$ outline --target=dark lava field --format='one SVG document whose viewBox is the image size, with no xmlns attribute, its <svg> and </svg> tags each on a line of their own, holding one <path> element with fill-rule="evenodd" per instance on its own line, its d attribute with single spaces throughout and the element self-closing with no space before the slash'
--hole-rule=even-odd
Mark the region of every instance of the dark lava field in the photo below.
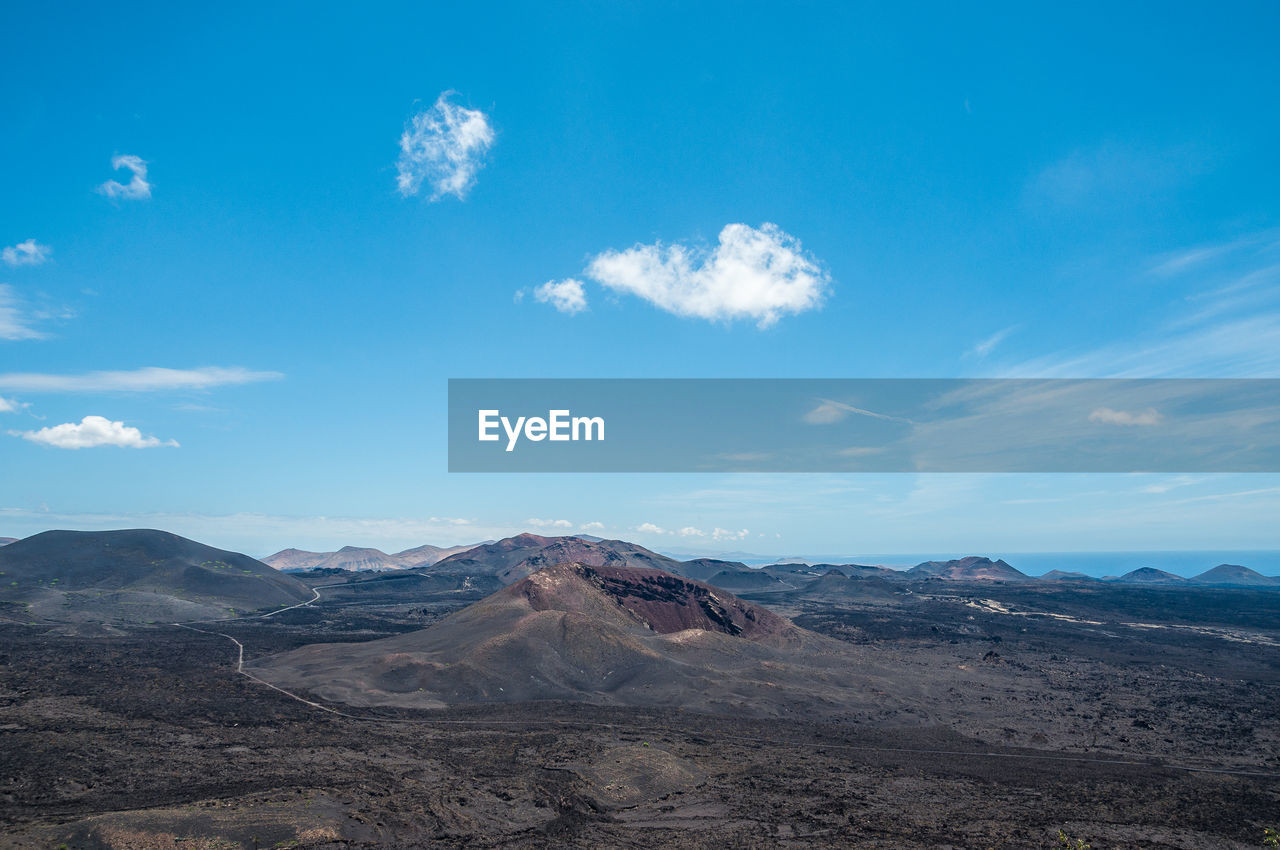
<svg viewBox="0 0 1280 850">
<path fill-rule="evenodd" d="M 811 630 L 870 654 L 918 690 L 917 710 L 872 723 L 821 723 L 808 716 L 756 719 L 679 710 L 545 702 L 423 709 L 308 704 L 235 672 L 239 640 L 248 664 L 310 644 L 370 641 L 420 629 L 488 593 L 384 581 L 380 589 L 332 590 L 317 604 L 267 617 L 196 624 L 213 635 L 161 624 L 102 627 L 0 624 L 0 847 L 135 850 L 230 848 L 611 847 L 1055 848 L 1061 833 L 1094 848 L 1260 848 L 1265 828 L 1280 825 L 1280 593 L 1270 590 L 917 582 L 895 591 L 830 601 L 785 594 L 741 594 Z"/>
</svg>

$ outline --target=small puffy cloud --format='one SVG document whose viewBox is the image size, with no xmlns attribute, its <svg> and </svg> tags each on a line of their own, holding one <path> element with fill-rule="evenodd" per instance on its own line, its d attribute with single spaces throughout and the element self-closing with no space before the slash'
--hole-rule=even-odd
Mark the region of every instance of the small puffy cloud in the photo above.
<svg viewBox="0 0 1280 850">
<path fill-rule="evenodd" d="M 0 397 L 0 413 L 16 412 L 20 407 L 19 403 L 12 399 L 7 399 L 3 397 Z"/>
<path fill-rule="evenodd" d="M 36 242 L 35 239 L 28 239 L 13 246 L 4 247 L 0 252 L 0 257 L 6 265 L 13 267 L 31 265 L 39 265 L 47 261 L 51 253 L 50 247 Z"/>
<path fill-rule="evenodd" d="M 728 530 L 717 527 L 713 529 L 712 536 L 714 540 L 742 540 L 749 536 L 749 529 L 743 529 L 736 531 Z"/>
<path fill-rule="evenodd" d="M 662 535 L 667 533 L 665 529 L 653 523 L 645 522 L 636 527 L 636 531 L 640 533 Z"/>
<path fill-rule="evenodd" d="M 695 527 L 689 526 L 680 529 L 677 533 L 683 537 L 702 537 L 707 536 L 705 532 Z"/>
<path fill-rule="evenodd" d="M 151 185 L 147 180 L 147 162 L 136 155 L 117 155 L 112 158 L 112 167 L 117 170 L 128 169 L 132 175 L 127 185 L 111 179 L 97 187 L 100 193 L 112 199 L 143 200 L 151 197 Z"/>
<path fill-rule="evenodd" d="M 495 134 L 487 115 L 479 110 L 465 108 L 449 101 L 454 92 L 443 92 L 433 106 L 412 116 L 400 139 L 401 153 L 397 162 L 397 187 L 404 197 L 418 195 L 425 183 L 431 190 L 430 200 L 434 201 L 451 194 L 462 200 L 475 181 L 476 174 L 483 164 L 485 155 L 494 142 Z"/>
<path fill-rule="evenodd" d="M 1140 427 L 1157 425 L 1163 420 L 1164 416 L 1152 407 L 1140 412 L 1132 412 L 1101 407 L 1092 411 L 1088 418 L 1090 422 L 1129 427 Z"/>
<path fill-rule="evenodd" d="M 581 530 L 589 532 L 592 531 L 604 530 L 605 526 L 602 522 L 595 521 L 585 523 L 581 526 Z"/>
<path fill-rule="evenodd" d="M 283 378 L 282 373 L 267 371 L 254 371 L 238 367 L 205 367 L 193 369 L 175 369 L 159 367 L 147 367 L 125 371 L 100 371 L 74 375 L 65 375 L 42 373 L 0 373 L 0 389 L 35 392 L 136 392 L 202 390 L 220 386 L 239 385 Z M 0 287 L 0 338 L 3 338 L 4 318 L 3 287 Z"/>
<path fill-rule="evenodd" d="M 819 308 L 830 285 L 829 276 L 816 259 L 805 253 L 798 240 L 768 222 L 757 229 L 744 224 L 728 224 L 721 230 L 717 246 L 711 250 L 697 250 L 681 245 L 637 245 L 623 251 L 605 251 L 590 262 L 586 274 L 606 288 L 635 295 L 674 315 L 717 321 L 754 320 L 761 329 L 773 325 L 783 316 Z"/>
<path fill-rule="evenodd" d="M 571 315 L 587 310 L 587 301 L 582 282 L 572 278 L 558 281 L 549 281 L 537 287 L 533 291 L 535 299 L 539 302 L 551 304 L 557 311 Z"/>
<path fill-rule="evenodd" d="M 571 521 L 562 519 L 557 520 L 547 519 L 531 518 L 525 521 L 528 526 L 536 528 L 544 528 L 567 529 L 572 528 L 574 524 Z"/>
<path fill-rule="evenodd" d="M 9 340 L 42 339 L 45 335 L 31 326 L 31 317 L 21 309 L 19 301 L 12 288 L 5 284 L 0 284 L 0 339 Z"/>
<path fill-rule="evenodd" d="M 153 436 L 144 436 L 139 429 L 99 416 L 90 415 L 83 418 L 80 423 L 66 423 L 40 429 L 36 431 L 10 431 L 11 435 L 18 436 L 30 441 L 61 449 L 77 449 L 104 446 L 114 446 L 139 449 L 164 446 L 177 447 L 178 443 L 172 440 L 162 441 Z"/>
</svg>

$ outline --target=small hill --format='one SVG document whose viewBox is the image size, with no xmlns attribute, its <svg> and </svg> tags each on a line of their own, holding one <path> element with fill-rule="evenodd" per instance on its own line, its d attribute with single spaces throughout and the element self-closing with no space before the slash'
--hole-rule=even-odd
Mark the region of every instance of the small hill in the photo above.
<svg viewBox="0 0 1280 850">
<path fill-rule="evenodd" d="M 1054 569 L 1041 575 L 1038 579 L 1048 581 L 1092 581 L 1096 579 L 1083 573 L 1079 572 Z"/>
<path fill-rule="evenodd" d="M 593 566 L 622 566 L 660 569 L 674 573 L 680 573 L 681 562 L 653 552 L 638 545 L 618 540 L 593 541 L 574 536 L 550 537 L 524 533 L 447 557 L 426 568 L 430 572 L 496 576 L 507 584 L 513 583 L 544 567 L 560 563 L 580 563 Z"/>
<path fill-rule="evenodd" d="M 308 646 L 254 663 L 253 674 L 286 688 L 305 689 L 322 698 L 355 704 L 434 708 L 454 704 L 564 700 L 616 705 L 679 707 L 697 711 L 780 716 L 798 712 L 811 716 L 851 718 L 902 706 L 904 699 L 891 695 L 895 672 L 877 662 L 869 651 L 805 631 L 777 615 L 714 587 L 657 570 L 623 565 L 596 566 L 576 563 L 547 566 L 421 631 L 364 643 Z"/>
<path fill-rule="evenodd" d="M 837 568 L 832 568 L 820 578 L 804 587 L 802 591 L 802 597 L 812 599 L 890 599 L 897 595 L 898 588 L 889 581 L 876 575 L 858 576 L 847 576 Z"/>
<path fill-rule="evenodd" d="M 713 575 L 705 580 L 707 584 L 732 592 L 765 592 L 791 589 L 792 585 L 786 584 L 776 577 L 763 570 L 755 570 L 747 568 L 742 570 L 723 570 Z"/>
<path fill-rule="evenodd" d="M 969 556 L 961 559 L 946 561 L 930 561 L 919 564 L 906 571 L 906 576 L 910 578 L 934 578 L 955 581 L 1025 581 L 1030 578 L 1002 560 L 993 561 L 987 557 Z"/>
<path fill-rule="evenodd" d="M 727 561 L 711 558 L 698 558 L 685 561 L 678 562 L 679 566 L 668 570 L 685 577 L 700 581 L 708 581 L 712 576 L 722 573 L 730 573 L 758 572 L 740 562 Z"/>
<path fill-rule="evenodd" d="M 136 529 L 98 532 L 46 531 L 0 548 L 0 600 L 22 607 L 31 617 L 59 621 L 150 621 L 225 617 L 244 612 L 297 604 L 313 597 L 306 585 L 248 556 L 208 546 L 164 531 Z"/>
<path fill-rule="evenodd" d="M 904 572 L 886 567 L 875 565 L 849 564 L 824 564 L 814 564 L 807 569 L 822 575 L 835 570 L 848 577 L 876 577 L 889 580 L 899 579 L 905 576 Z"/>
<path fill-rule="evenodd" d="M 19 538 L 5 537 L 0 537 L 0 546 L 4 546 L 17 541 Z"/>
<path fill-rule="evenodd" d="M 1280 577 L 1269 577 L 1259 573 L 1252 569 L 1239 565 L 1221 564 L 1190 579 L 1194 584 L 1207 585 L 1247 587 L 1275 587 L 1280 586 Z"/>
<path fill-rule="evenodd" d="M 410 569 L 431 565 L 452 555 L 468 551 L 481 544 L 468 544 L 450 547 L 439 547 L 428 544 L 401 551 L 393 555 L 403 568 Z M 494 541 L 484 541 L 489 544 Z"/>
<path fill-rule="evenodd" d="M 1131 571 L 1114 580 L 1122 583 L 1145 584 L 1187 584 L 1187 579 L 1165 571 L 1149 567 L 1143 567 Z"/>
<path fill-rule="evenodd" d="M 260 559 L 265 563 L 279 570 L 292 570 L 312 568 L 334 553 L 330 552 L 315 552 L 293 548 L 288 548 Z"/>
</svg>

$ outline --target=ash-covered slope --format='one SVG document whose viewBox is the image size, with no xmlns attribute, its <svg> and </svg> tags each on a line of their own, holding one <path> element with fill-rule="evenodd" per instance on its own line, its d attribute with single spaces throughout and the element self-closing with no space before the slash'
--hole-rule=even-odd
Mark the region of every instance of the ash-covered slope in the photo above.
<svg viewBox="0 0 1280 850">
<path fill-rule="evenodd" d="M 421 631 L 366 643 L 309 646 L 255 663 L 254 674 L 283 687 L 307 690 L 323 698 L 359 705 L 390 705 L 427 708 L 470 703 L 570 700 L 619 705 L 681 707 L 700 711 L 764 715 L 809 714 L 850 719 L 875 716 L 902 707 L 905 686 L 871 660 L 875 653 L 802 630 L 787 620 L 711 586 L 653 569 L 573 563 L 546 567 Z"/>
<path fill-rule="evenodd" d="M 218 549 L 164 531 L 136 529 L 98 532 L 46 531 L 0 548 L 0 599 L 26 603 L 34 616 L 54 620 L 154 620 L 184 617 L 215 617 L 297 603 L 313 598 L 310 590 L 299 581 L 245 555 Z"/>
</svg>

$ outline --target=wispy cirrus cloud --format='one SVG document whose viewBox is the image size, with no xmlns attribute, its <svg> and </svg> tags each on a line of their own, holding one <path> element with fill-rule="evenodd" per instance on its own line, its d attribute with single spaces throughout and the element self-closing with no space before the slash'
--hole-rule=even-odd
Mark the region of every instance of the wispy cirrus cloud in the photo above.
<svg viewBox="0 0 1280 850">
<path fill-rule="evenodd" d="M 976 343 L 968 353 L 979 358 L 985 358 L 990 354 L 1011 334 L 1017 329 L 1016 325 L 1010 326 L 998 331 Z"/>
<path fill-rule="evenodd" d="M 113 179 L 99 185 L 97 191 L 110 199 L 141 200 L 150 199 L 152 192 L 152 184 L 147 180 L 148 162 L 135 155 L 116 155 L 111 159 L 112 168 L 118 170 L 125 169 L 132 173 L 128 183 L 122 183 Z"/>
<path fill-rule="evenodd" d="M 143 435 L 138 428 L 127 426 L 121 421 L 113 421 L 101 416 L 90 415 L 85 417 L 78 423 L 66 423 L 29 431 L 9 431 L 10 435 L 50 447 L 71 450 L 108 446 L 127 448 L 179 447 L 175 440 L 163 441 L 153 436 Z"/>
<path fill-rule="evenodd" d="M 0 250 L 0 260 L 10 267 L 40 265 L 48 260 L 52 252 L 49 246 L 38 243 L 35 239 L 31 238 L 11 246 L 7 246 Z"/>
<path fill-rule="evenodd" d="M 84 393 L 101 392 L 149 392 L 211 389 L 215 387 L 247 384 L 284 378 L 282 373 L 271 371 L 256 371 L 238 367 L 204 367 L 192 369 L 175 369 L 159 367 L 147 367 L 126 371 L 100 371 L 78 374 L 23 373 L 0 373 L 0 390 L 51 393 L 76 392 Z"/>
<path fill-rule="evenodd" d="M 483 165 L 485 156 L 495 141 L 495 133 L 488 116 L 480 110 L 463 107 L 450 101 L 455 92 L 445 91 L 432 106 L 411 116 L 400 139 L 400 155 L 397 162 L 397 188 L 404 197 L 418 195 L 425 184 L 430 190 L 429 200 L 436 201 L 450 194 L 462 201 L 475 182 L 477 173 Z"/>
<path fill-rule="evenodd" d="M 35 328 L 33 323 L 37 318 L 24 309 L 12 287 L 6 284 L 0 284 L 0 340 L 28 340 L 45 338 L 45 334 Z"/>
<path fill-rule="evenodd" d="M 1078 350 L 1067 350 L 1030 359 L 1000 371 L 1010 377 L 1100 377 L 1145 378 L 1280 377 L 1280 238 L 1280 234 L 1271 229 L 1210 245 L 1200 245 L 1164 253 L 1149 266 L 1150 272 L 1192 290 L 1170 302 L 1164 319 L 1146 330 L 1135 330 L 1121 339 Z"/>
<path fill-rule="evenodd" d="M 782 317 L 819 309 L 830 291 L 831 277 L 819 261 L 804 250 L 799 240 L 769 222 L 757 228 L 737 223 L 724 226 L 714 247 L 693 247 L 681 244 L 638 244 L 624 250 L 608 250 L 591 259 L 583 275 L 606 290 L 635 296 L 668 313 L 682 317 L 721 322 L 751 320 L 763 329 L 776 324 Z M 535 290 L 536 299 L 567 313 L 581 312 L 588 305 L 582 282 L 571 278 L 547 283 Z"/>
</svg>

